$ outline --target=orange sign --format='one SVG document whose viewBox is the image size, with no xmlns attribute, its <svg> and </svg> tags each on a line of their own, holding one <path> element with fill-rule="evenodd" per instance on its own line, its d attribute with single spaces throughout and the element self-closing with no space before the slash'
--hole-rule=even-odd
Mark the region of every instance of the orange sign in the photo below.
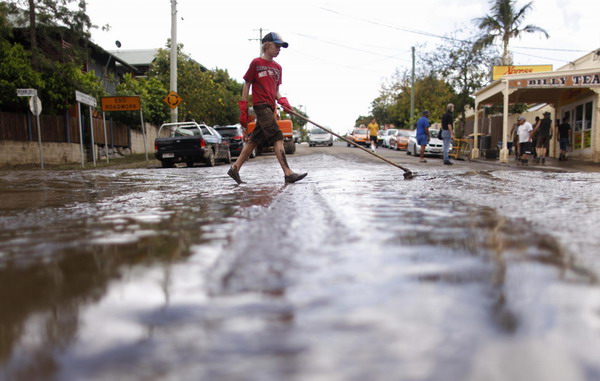
<svg viewBox="0 0 600 381">
<path fill-rule="evenodd" d="M 493 66 L 493 73 L 492 80 L 496 80 L 505 75 L 521 74 L 525 74 L 541 72 L 548 72 L 553 70 L 553 65 L 530 65 L 526 66 L 520 65 L 518 66 Z"/>
<path fill-rule="evenodd" d="M 175 109 L 181 103 L 182 99 L 176 92 L 172 91 L 162 100 L 172 109 Z"/>
<path fill-rule="evenodd" d="M 141 102 L 139 96 L 117 96 L 113 97 L 102 97 L 101 101 L 102 111 L 137 111 L 141 109 Z"/>
</svg>

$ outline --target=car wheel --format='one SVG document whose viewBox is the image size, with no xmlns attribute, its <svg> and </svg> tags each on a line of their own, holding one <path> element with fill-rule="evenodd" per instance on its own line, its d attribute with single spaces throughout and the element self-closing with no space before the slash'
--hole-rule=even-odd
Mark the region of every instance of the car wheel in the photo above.
<svg viewBox="0 0 600 381">
<path fill-rule="evenodd" d="M 215 165 L 215 157 L 214 152 L 210 148 L 208 155 L 208 156 L 205 161 L 207 167 L 214 167 Z"/>
<path fill-rule="evenodd" d="M 160 162 L 162 163 L 161 164 L 162 168 L 172 168 L 174 167 L 174 163 L 170 161 L 164 160 Z"/>
<path fill-rule="evenodd" d="M 256 152 L 256 148 L 255 150 L 254 148 L 250 154 L 250 158 L 255 158 L 257 154 Z"/>
<path fill-rule="evenodd" d="M 231 164 L 232 160 L 231 155 L 231 153 L 228 149 L 227 154 L 225 159 L 225 163 L 227 164 Z"/>
<path fill-rule="evenodd" d="M 417 155 L 416 146 L 417 145 L 413 146 L 413 153 L 416 158 Z"/>
<path fill-rule="evenodd" d="M 194 162 L 192 161 L 186 161 L 186 166 L 188 167 L 192 167 L 194 166 Z"/>
</svg>

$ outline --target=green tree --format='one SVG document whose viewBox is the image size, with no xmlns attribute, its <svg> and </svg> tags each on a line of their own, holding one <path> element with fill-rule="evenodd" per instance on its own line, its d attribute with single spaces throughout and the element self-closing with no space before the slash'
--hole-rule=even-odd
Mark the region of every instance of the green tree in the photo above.
<svg viewBox="0 0 600 381">
<path fill-rule="evenodd" d="M 491 13 L 482 18 L 478 18 L 474 20 L 481 31 L 481 35 L 474 44 L 477 49 L 492 45 L 499 38 L 502 42 L 502 65 L 508 65 L 512 64 L 512 59 L 509 50 L 509 43 L 511 39 L 519 37 L 524 33 L 542 33 L 548 39 L 549 35 L 543 28 L 533 25 L 526 25 L 521 27 L 524 21 L 526 13 L 530 11 L 533 7 L 533 0 L 518 10 L 516 6 L 516 0 L 490 0 Z"/>
<path fill-rule="evenodd" d="M 379 96 L 372 102 L 372 113 L 373 115 L 386 113 L 387 119 L 381 120 L 381 123 L 392 123 L 401 128 L 406 128 L 411 125 L 415 124 L 422 111 L 427 110 L 430 112 L 430 119 L 432 123 L 441 120 L 441 115 L 444 113 L 446 104 L 453 100 L 455 94 L 451 85 L 431 74 L 425 74 L 422 69 L 415 80 L 415 111 L 414 120 L 410 119 L 411 78 L 409 73 L 404 73 L 396 72 L 390 84 L 383 86 Z"/>
<path fill-rule="evenodd" d="M 6 9 L 15 17 L 15 26 L 20 27 L 26 26 L 29 31 L 29 39 L 32 55 L 32 60 L 34 67 L 38 67 L 40 56 L 38 46 L 39 40 L 49 47 L 45 49 L 59 50 L 61 42 L 55 35 L 63 37 L 70 36 L 69 40 L 76 41 L 72 48 L 72 55 L 85 55 L 87 44 L 91 36 L 90 31 L 93 25 L 86 11 L 87 4 L 86 0 L 7 0 Z M 76 7 L 71 6 L 76 2 Z"/>
<path fill-rule="evenodd" d="M 455 104 L 455 109 L 460 115 L 460 121 L 459 125 L 463 126 L 466 119 L 465 111 L 469 108 L 474 108 L 474 100 L 473 93 L 485 86 L 490 77 L 490 69 L 498 60 L 498 53 L 493 46 L 484 47 L 480 49 L 474 49 L 473 41 L 457 39 L 455 35 L 447 38 L 431 52 L 424 53 L 420 58 L 429 74 L 445 81 L 451 85 L 455 93 L 451 102 Z"/>
<path fill-rule="evenodd" d="M 226 71 L 221 70 L 211 71 L 204 68 L 190 57 L 182 52 L 183 45 L 179 44 L 178 49 L 178 92 L 182 99 L 178 112 L 180 120 L 194 120 L 212 125 L 225 125 L 238 123 L 239 115 L 237 101 L 241 92 L 241 84 L 235 84 Z M 148 76 L 156 78 L 168 89 L 170 84 L 169 71 L 169 49 L 160 49 L 155 60 L 149 70 Z"/>
<path fill-rule="evenodd" d="M 39 89 L 43 87 L 42 75 L 38 72 L 34 71 L 31 65 L 30 54 L 20 45 L 11 45 L 9 42 L 0 40 L 0 77 L 0 109 L 6 111 L 27 110 L 27 98 L 16 96 L 16 89 L 21 88 L 35 88 Z"/>
<path fill-rule="evenodd" d="M 162 101 L 168 91 L 164 84 L 154 77 L 142 78 L 137 79 L 130 74 L 126 74 L 117 88 L 117 95 L 122 96 L 140 96 L 144 120 L 155 125 L 160 125 L 169 119 L 169 107 Z M 121 121 L 129 125 L 141 125 L 140 116 L 138 111 L 125 111 L 112 114 L 111 116 L 115 119 Z"/>
</svg>

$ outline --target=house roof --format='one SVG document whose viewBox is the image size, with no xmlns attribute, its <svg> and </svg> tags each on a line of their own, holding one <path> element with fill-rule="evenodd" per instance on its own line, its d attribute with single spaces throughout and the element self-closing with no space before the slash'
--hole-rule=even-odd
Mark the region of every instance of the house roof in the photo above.
<svg viewBox="0 0 600 381">
<path fill-rule="evenodd" d="M 132 65 L 146 66 L 151 64 L 155 59 L 159 49 L 133 49 L 131 50 L 113 50 L 109 51 L 112 55 Z"/>
</svg>

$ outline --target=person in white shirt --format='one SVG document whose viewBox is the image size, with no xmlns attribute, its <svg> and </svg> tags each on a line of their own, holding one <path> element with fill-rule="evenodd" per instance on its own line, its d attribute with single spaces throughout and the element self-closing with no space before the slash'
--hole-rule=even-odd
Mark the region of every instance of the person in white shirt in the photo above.
<svg viewBox="0 0 600 381">
<path fill-rule="evenodd" d="M 528 155 L 531 154 L 531 135 L 533 128 L 531 124 L 527 122 L 525 117 L 519 116 L 517 119 L 518 128 L 517 131 L 519 142 L 520 162 L 524 165 L 528 165 Z"/>
</svg>

